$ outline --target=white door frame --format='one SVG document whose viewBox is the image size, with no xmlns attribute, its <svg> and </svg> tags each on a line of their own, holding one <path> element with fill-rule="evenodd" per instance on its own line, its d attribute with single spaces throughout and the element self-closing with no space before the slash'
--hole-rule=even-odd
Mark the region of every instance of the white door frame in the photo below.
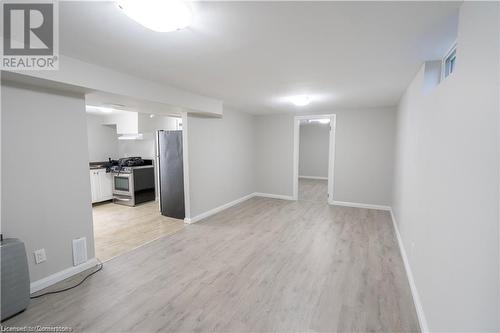
<svg viewBox="0 0 500 333">
<path fill-rule="evenodd" d="M 183 154 L 183 170 L 184 194 L 185 214 L 184 223 L 191 223 L 190 196 L 190 189 L 189 168 L 188 131 L 188 116 L 187 112 L 181 112 L 182 122 L 182 132 Z"/>
<path fill-rule="evenodd" d="M 328 203 L 333 205 L 334 189 L 334 175 L 335 153 L 335 144 L 336 122 L 336 114 L 325 114 L 323 115 L 311 115 L 295 116 L 294 121 L 294 133 L 293 156 L 293 199 L 298 200 L 299 159 L 300 122 L 301 120 L 322 119 L 330 119 L 329 151 L 328 176 Z"/>
</svg>

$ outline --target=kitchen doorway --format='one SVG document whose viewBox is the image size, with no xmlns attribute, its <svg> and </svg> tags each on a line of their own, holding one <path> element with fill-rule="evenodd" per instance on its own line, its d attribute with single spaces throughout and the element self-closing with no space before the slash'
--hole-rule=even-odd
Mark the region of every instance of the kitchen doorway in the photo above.
<svg viewBox="0 0 500 333">
<path fill-rule="evenodd" d="M 160 130 L 182 132 L 182 118 L 157 114 L 152 114 L 92 105 L 87 105 L 87 127 L 94 238 L 95 254 L 102 261 L 106 261 L 157 239 L 174 233 L 184 228 L 184 220 L 164 216 L 160 213 L 157 144 L 156 133 Z"/>
</svg>

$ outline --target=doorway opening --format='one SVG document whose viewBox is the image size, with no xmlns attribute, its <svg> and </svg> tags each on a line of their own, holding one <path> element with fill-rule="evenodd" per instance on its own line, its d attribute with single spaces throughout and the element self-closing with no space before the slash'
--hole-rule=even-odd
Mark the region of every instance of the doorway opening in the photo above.
<svg viewBox="0 0 500 333">
<path fill-rule="evenodd" d="M 293 179 L 293 196 L 294 200 L 317 202 L 321 202 L 333 204 L 334 186 L 334 166 L 335 144 L 335 133 L 336 117 L 333 113 L 324 115 L 316 115 L 296 116 L 294 120 L 294 156 Z"/>
<path fill-rule="evenodd" d="M 160 176 L 162 176 L 160 164 L 165 164 L 159 153 L 158 144 L 158 132 L 182 133 L 183 120 L 180 115 L 156 112 L 148 106 L 135 105 L 134 109 L 121 105 L 117 107 L 103 107 L 91 99 L 87 99 L 87 128 L 93 223 L 95 254 L 102 261 L 106 261 L 162 237 L 173 234 L 184 227 L 183 219 L 165 215 L 161 210 Z M 178 179 L 182 185 L 182 173 L 175 175 Z M 150 110 L 155 113 L 144 113 L 145 109 Z M 183 148 L 177 147 L 181 154 Z"/>
</svg>

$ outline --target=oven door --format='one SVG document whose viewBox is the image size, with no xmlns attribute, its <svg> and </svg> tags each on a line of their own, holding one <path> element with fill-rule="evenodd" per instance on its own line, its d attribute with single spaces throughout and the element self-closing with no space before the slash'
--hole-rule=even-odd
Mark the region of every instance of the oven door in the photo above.
<svg viewBox="0 0 500 333">
<path fill-rule="evenodd" d="M 115 173 L 117 174 L 113 174 L 113 194 L 116 194 L 129 196 L 133 196 L 134 190 L 133 175 L 131 172 L 130 174 L 126 173 Z"/>
</svg>

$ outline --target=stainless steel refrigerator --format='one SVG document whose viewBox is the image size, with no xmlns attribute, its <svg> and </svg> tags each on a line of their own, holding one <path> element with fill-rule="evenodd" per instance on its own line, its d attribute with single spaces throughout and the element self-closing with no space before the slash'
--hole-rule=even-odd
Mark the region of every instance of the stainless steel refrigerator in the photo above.
<svg viewBox="0 0 500 333">
<path fill-rule="evenodd" d="M 158 173 L 159 195 L 160 210 L 162 215 L 169 217 L 180 219 L 184 219 L 185 215 L 183 169 L 183 157 L 182 134 L 182 130 L 161 130 L 157 132 L 157 165 Z"/>
</svg>

